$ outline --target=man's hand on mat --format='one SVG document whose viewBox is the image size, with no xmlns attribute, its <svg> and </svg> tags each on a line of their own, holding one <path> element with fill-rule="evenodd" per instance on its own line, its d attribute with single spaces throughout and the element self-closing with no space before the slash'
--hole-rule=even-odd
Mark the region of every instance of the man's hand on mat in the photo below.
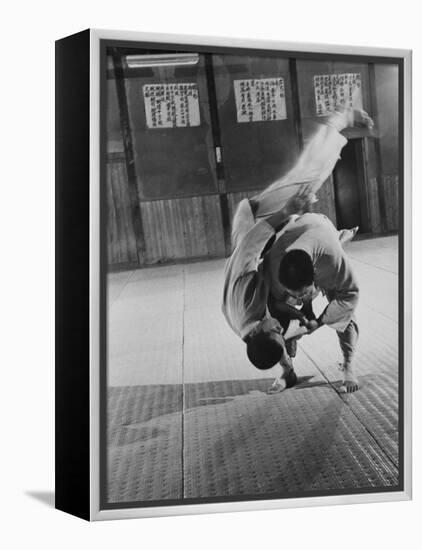
<svg viewBox="0 0 422 550">
<path fill-rule="evenodd" d="M 270 395 L 274 394 L 279 393 L 285 390 L 287 384 L 285 379 L 277 377 L 272 384 L 267 390 L 267 394 Z"/>
</svg>

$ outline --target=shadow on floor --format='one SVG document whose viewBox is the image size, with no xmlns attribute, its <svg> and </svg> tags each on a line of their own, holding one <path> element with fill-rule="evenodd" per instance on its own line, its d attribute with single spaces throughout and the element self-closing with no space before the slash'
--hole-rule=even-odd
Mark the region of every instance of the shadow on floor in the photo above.
<svg viewBox="0 0 422 550">
<path fill-rule="evenodd" d="M 267 397 L 267 391 L 272 382 L 273 378 L 263 378 L 259 379 L 213 381 L 185 384 L 184 387 L 180 384 L 111 387 L 108 391 L 108 435 L 111 446 L 115 448 L 158 439 L 167 433 L 167 425 L 181 422 L 183 406 L 186 413 L 200 407 L 225 405 L 240 397 L 249 396 L 256 398 L 258 396 Z M 364 403 L 366 409 L 370 408 L 367 402 L 367 395 L 374 401 L 373 388 L 375 383 L 379 384 L 383 383 L 382 376 L 365 375 L 360 377 L 361 389 L 358 393 L 340 396 L 348 401 L 353 396 L 354 403 Z M 300 376 L 294 392 L 318 388 L 338 391 L 342 381 L 313 380 L 313 376 Z M 384 416 L 388 416 L 388 411 L 384 411 Z M 394 417 L 390 424 L 394 424 Z M 359 417 L 363 414 L 360 410 Z M 377 411 L 371 411 L 376 415 Z"/>
<path fill-rule="evenodd" d="M 26 491 L 26 495 L 34 499 L 51 508 L 54 508 L 55 504 L 55 493 L 52 491 Z"/>
<path fill-rule="evenodd" d="M 108 415 L 111 422 L 118 417 L 119 424 L 125 426 L 147 422 L 157 417 L 181 412 L 183 405 L 183 386 L 179 384 L 145 385 L 112 387 L 108 388 Z M 266 394 L 274 378 L 263 378 L 260 379 L 212 381 L 196 383 L 188 383 L 184 385 L 185 410 L 211 404 L 222 404 L 237 397 L 259 392 Z M 295 390 L 331 385 L 324 381 L 311 382 L 313 376 L 300 376 Z"/>
<path fill-rule="evenodd" d="M 164 434 L 162 421 L 171 422 L 177 421 L 180 413 L 180 422 L 184 403 L 185 413 L 200 407 L 226 404 L 239 397 L 250 395 L 256 397 L 260 395 L 267 398 L 267 391 L 273 381 L 272 377 L 260 379 L 214 381 L 185 384 L 183 393 L 183 386 L 179 384 L 111 387 L 108 391 L 108 438 L 114 448 L 156 439 Z M 295 390 L 306 389 L 316 387 L 331 387 L 328 383 L 320 381 L 311 382 L 313 376 L 301 376 Z M 156 423 L 160 419 L 160 424 Z"/>
<path fill-rule="evenodd" d="M 354 395 L 340 398 L 335 389 L 338 381 L 330 382 L 309 376 L 300 376 L 296 388 L 271 396 L 266 393 L 273 380 L 269 377 L 252 380 L 224 380 L 185 384 L 117 387 L 109 388 L 108 427 L 110 497 L 112 501 L 156 500 L 179 497 L 182 476 L 185 498 L 248 494 L 281 493 L 393 485 L 397 480 L 397 468 L 389 457 L 394 455 L 396 431 L 387 410 L 380 419 L 381 402 L 375 401 L 373 388 L 384 386 L 382 376 L 365 375 L 360 378 L 363 390 Z M 383 396 L 388 394 L 387 389 L 383 387 Z"/>
</svg>

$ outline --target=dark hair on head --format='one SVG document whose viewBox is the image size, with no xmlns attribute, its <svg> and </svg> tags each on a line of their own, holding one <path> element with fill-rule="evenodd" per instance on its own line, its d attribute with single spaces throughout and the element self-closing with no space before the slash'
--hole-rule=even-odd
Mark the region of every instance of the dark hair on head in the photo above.
<svg viewBox="0 0 422 550">
<path fill-rule="evenodd" d="M 298 290 L 313 283 L 314 279 L 314 270 L 311 257 L 304 250 L 296 249 L 288 252 L 284 255 L 280 263 L 279 272 L 279 281 L 287 288 L 293 290 Z"/>
<path fill-rule="evenodd" d="M 263 370 L 269 369 L 282 359 L 283 352 L 283 346 L 278 340 L 274 338 L 274 335 L 269 335 L 262 332 L 258 332 L 247 341 L 247 355 L 252 364 L 257 368 Z"/>
</svg>

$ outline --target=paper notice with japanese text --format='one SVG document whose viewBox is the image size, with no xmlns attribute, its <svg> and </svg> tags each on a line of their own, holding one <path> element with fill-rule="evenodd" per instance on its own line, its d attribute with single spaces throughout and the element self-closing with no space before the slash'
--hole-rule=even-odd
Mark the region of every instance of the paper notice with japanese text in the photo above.
<svg viewBox="0 0 422 550">
<path fill-rule="evenodd" d="M 200 126 L 199 96 L 197 83 L 173 83 L 171 84 L 149 84 L 143 86 L 143 90 L 146 119 L 147 128 L 170 128 Z"/>
<path fill-rule="evenodd" d="M 282 120 L 287 119 L 284 79 L 280 77 L 273 78 L 240 80 L 234 80 L 234 89 L 238 123 L 247 122 L 270 121 Z"/>
<path fill-rule="evenodd" d="M 358 109 L 362 109 L 362 90 L 361 75 L 358 73 L 346 73 L 342 74 L 320 75 L 314 75 L 314 85 L 316 108 L 316 114 L 320 116 L 324 116 L 334 111 L 336 107 L 342 106 L 347 107 L 352 107 Z"/>
</svg>

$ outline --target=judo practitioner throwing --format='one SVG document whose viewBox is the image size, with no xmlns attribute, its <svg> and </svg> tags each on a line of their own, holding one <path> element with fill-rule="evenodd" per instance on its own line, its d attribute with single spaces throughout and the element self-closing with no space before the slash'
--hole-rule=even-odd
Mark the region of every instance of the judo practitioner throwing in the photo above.
<svg viewBox="0 0 422 550">
<path fill-rule="evenodd" d="M 353 367 L 353 358 L 358 336 L 358 329 L 354 315 L 359 295 L 358 285 L 342 245 L 356 234 L 357 228 L 338 232 L 326 216 L 309 212 L 312 203 L 316 201 L 316 192 L 331 173 L 347 140 L 340 132 L 349 126 L 364 125 L 371 129 L 374 123 L 364 111 L 346 109 L 335 112 L 321 124 L 292 169 L 258 195 L 240 202 L 233 219 L 232 232 L 232 253 L 226 264 L 222 310 L 231 329 L 246 343 L 247 355 L 252 364 L 259 369 L 268 369 L 280 362 L 280 372 L 268 392 L 275 393 L 296 385 L 297 379 L 291 359 L 295 356 L 297 338 L 313 332 L 325 324 L 336 330 L 343 355 L 343 391 L 352 392 L 358 390 L 358 382 Z M 313 312 L 312 301 L 320 291 L 326 296 L 329 304 L 317 320 Z"/>
</svg>

